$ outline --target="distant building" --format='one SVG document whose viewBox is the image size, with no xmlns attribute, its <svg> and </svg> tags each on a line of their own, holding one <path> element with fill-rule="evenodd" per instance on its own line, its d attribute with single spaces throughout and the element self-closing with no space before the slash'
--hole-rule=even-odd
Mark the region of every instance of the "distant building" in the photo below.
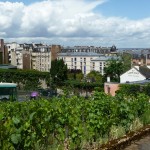
<svg viewBox="0 0 150 150">
<path fill-rule="evenodd" d="M 63 59 L 65 63 L 66 64 L 67 64 L 68 69 L 80 69 L 84 75 L 88 74 L 89 72 L 93 70 L 98 71 L 103 75 L 104 73 L 104 68 L 106 65 L 107 61 L 113 58 L 115 59 L 118 57 L 112 56 L 106 56 L 102 54 L 98 53 L 90 52 L 74 52 L 70 53 L 59 53 L 58 55 L 58 59 Z"/>
<path fill-rule="evenodd" d="M 28 70 L 31 69 L 31 53 L 27 51 L 24 51 L 22 55 L 23 59 L 22 62 L 23 60 L 23 68 L 24 70 Z"/>
<path fill-rule="evenodd" d="M 80 69 L 84 75 L 88 74 L 92 69 L 91 62 L 91 60 L 98 57 L 102 55 L 103 54 L 99 54 L 91 52 L 74 52 L 70 53 L 59 53 L 58 55 L 58 59 L 63 59 L 65 63 L 66 64 L 67 64 L 68 69 Z"/>
<path fill-rule="evenodd" d="M 34 48 L 33 52 L 32 50 L 31 61 L 31 68 L 37 70 L 42 71 L 49 72 L 49 71 L 51 67 L 51 51 L 49 46 L 40 46 L 36 48 Z"/>
<path fill-rule="evenodd" d="M 141 81 L 147 79 L 149 79 L 150 77 L 150 69 L 147 67 L 141 66 L 138 66 L 134 67 L 129 70 L 120 76 L 120 83 L 128 83 L 137 81 Z"/>
<path fill-rule="evenodd" d="M 110 53 L 110 51 L 111 47 L 102 47 L 88 46 L 76 46 L 72 47 L 68 46 L 66 47 L 62 47 L 61 50 L 62 53 L 66 53 L 79 52 L 91 52 L 95 53 L 106 54 Z"/>
<path fill-rule="evenodd" d="M 105 82 L 104 85 L 104 91 L 107 95 L 108 94 L 112 96 L 115 96 L 117 90 L 119 90 L 119 87 L 120 83 L 110 82 Z"/>
<path fill-rule="evenodd" d="M 108 56 L 102 55 L 102 56 L 95 58 L 91 60 L 91 70 L 93 70 L 97 71 L 101 73 L 101 75 L 104 75 L 105 71 L 104 73 L 104 69 L 106 66 L 108 61 L 113 59 L 114 60 L 121 59 L 119 57 L 115 56 Z"/>
<path fill-rule="evenodd" d="M 17 67 L 12 65 L 4 64 L 0 64 L 0 69 L 17 69 Z"/>
<path fill-rule="evenodd" d="M 8 60 L 9 64 L 16 66 L 17 66 L 17 58 L 16 49 L 21 47 L 20 46 L 20 45 L 15 42 L 11 42 L 13 43 L 7 43 L 5 44 L 7 48 L 8 52 Z"/>
<path fill-rule="evenodd" d="M 8 64 L 8 50 L 6 46 L 4 44 L 4 40 L 2 39 L 0 39 L 0 64 Z"/>
<path fill-rule="evenodd" d="M 60 54 L 61 50 L 61 46 L 59 45 L 52 45 L 51 48 L 51 61 L 52 61 L 56 59 L 57 59 L 58 55 L 59 52 Z"/>
<path fill-rule="evenodd" d="M 9 63 L 15 66 L 20 69 L 33 69 L 41 71 L 49 71 L 49 70 L 51 66 L 51 53 L 50 46 L 44 45 L 40 43 L 41 44 L 33 44 L 35 43 L 28 44 L 26 43 L 22 44 L 18 44 L 14 42 L 12 43 L 8 43 L 6 44 L 8 49 L 9 55 Z"/>
</svg>

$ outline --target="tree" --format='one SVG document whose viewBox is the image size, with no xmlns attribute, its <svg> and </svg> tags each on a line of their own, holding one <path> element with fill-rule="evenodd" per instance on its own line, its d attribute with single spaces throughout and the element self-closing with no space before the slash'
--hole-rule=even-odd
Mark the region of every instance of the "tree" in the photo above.
<svg viewBox="0 0 150 150">
<path fill-rule="evenodd" d="M 58 59 L 54 60 L 53 60 L 51 64 L 50 74 L 51 80 L 52 85 L 53 83 L 57 85 L 61 85 L 66 79 L 67 81 L 67 66 L 64 62 L 63 59 L 57 60 Z"/>
<path fill-rule="evenodd" d="M 68 72 L 68 79 L 71 80 L 77 80 L 81 81 L 82 80 L 84 76 L 81 70 L 79 69 L 69 69 Z"/>
<path fill-rule="evenodd" d="M 109 76 L 111 80 L 111 81 L 115 82 L 119 82 L 120 80 L 120 75 L 123 73 L 124 67 L 122 60 L 116 59 L 118 60 L 112 59 L 108 61 L 107 64 L 107 65 L 104 69 L 105 75 L 104 73 L 105 79 L 106 82 L 106 78 Z"/>
<path fill-rule="evenodd" d="M 130 53 L 124 52 L 123 52 L 122 56 L 123 66 L 124 64 L 123 72 L 125 72 L 129 70 L 130 68 L 131 70 L 131 61 L 132 57 Z"/>
<path fill-rule="evenodd" d="M 91 81 L 89 82 L 100 82 L 101 84 L 102 80 L 102 75 L 99 73 L 101 72 L 95 71 L 94 70 L 92 71 L 91 72 L 87 74 L 86 78 L 89 80 Z"/>
<path fill-rule="evenodd" d="M 39 88 L 41 84 L 41 80 L 45 80 L 46 81 L 49 77 L 49 73 L 45 72 L 42 72 L 34 70 L 24 70 L 16 69 L 18 70 L 8 69 L 0 69 L 0 81 L 5 82 L 13 82 L 18 84 L 19 89 L 23 89 L 22 88 L 26 90 L 35 90 Z"/>
</svg>

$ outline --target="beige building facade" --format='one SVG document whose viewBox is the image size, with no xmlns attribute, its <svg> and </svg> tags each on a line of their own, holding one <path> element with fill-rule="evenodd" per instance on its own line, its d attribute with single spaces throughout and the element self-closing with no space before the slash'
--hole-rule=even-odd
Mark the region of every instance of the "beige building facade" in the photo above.
<svg viewBox="0 0 150 150">
<path fill-rule="evenodd" d="M 63 59 L 65 63 L 66 64 L 67 64 L 68 69 L 80 69 L 84 75 L 86 75 L 92 71 L 92 70 L 100 72 L 103 76 L 104 74 L 104 68 L 106 65 L 108 60 L 113 59 L 117 59 L 117 57 L 113 56 L 105 56 L 104 54 L 100 54 L 91 52 L 75 52 L 71 53 L 61 53 L 58 55 L 58 59 Z"/>
<path fill-rule="evenodd" d="M 32 69 L 33 69 L 45 72 L 49 72 L 49 71 L 51 67 L 51 53 L 50 48 L 46 47 L 42 47 L 42 48 L 38 50 L 40 51 L 36 51 L 32 52 L 31 57 L 31 63 Z"/>
<path fill-rule="evenodd" d="M 66 64 L 67 64 L 68 69 L 80 69 L 84 75 L 88 74 L 91 70 L 93 70 L 94 65 L 93 67 L 91 61 L 93 59 L 101 56 L 103 54 L 99 54 L 90 52 L 89 53 L 85 52 L 74 52 L 72 53 L 62 53 L 58 54 L 58 59 L 63 59 L 65 63 Z"/>
</svg>

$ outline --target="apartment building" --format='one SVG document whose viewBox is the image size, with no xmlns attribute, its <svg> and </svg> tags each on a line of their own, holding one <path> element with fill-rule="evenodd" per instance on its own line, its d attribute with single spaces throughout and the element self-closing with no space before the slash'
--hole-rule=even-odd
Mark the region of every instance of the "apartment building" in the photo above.
<svg viewBox="0 0 150 150">
<path fill-rule="evenodd" d="M 0 39 L 0 64 L 8 64 L 8 50 L 4 43 L 4 40 L 2 39 Z"/>
<path fill-rule="evenodd" d="M 61 50 L 61 46 L 59 45 L 51 45 L 51 59 L 52 61 L 56 59 L 57 59 L 58 55 L 59 52 L 60 54 Z"/>
<path fill-rule="evenodd" d="M 66 53 L 59 53 L 58 55 L 58 59 L 63 59 L 65 63 L 66 64 L 67 64 L 68 69 L 80 69 L 84 75 L 88 74 L 90 71 L 94 70 L 100 72 L 103 76 L 104 74 L 104 68 L 107 64 L 107 60 L 108 61 L 112 59 L 118 59 L 118 58 L 115 52 L 108 54 L 110 55 L 99 54 L 101 53 L 87 52 L 70 52 Z"/>
<path fill-rule="evenodd" d="M 22 57 L 23 59 L 23 54 L 24 50 L 23 47 L 19 46 L 21 45 L 15 42 L 11 42 L 13 43 L 6 43 L 6 46 L 8 50 L 8 60 L 11 65 L 16 66 L 17 66 L 18 69 L 23 69 L 23 61 Z"/>
<path fill-rule="evenodd" d="M 10 43 L 7 43 L 5 44 L 8 50 L 8 60 L 9 64 L 16 66 L 17 66 L 17 60 L 16 49 L 20 47 L 18 43 L 14 42 Z"/>
<path fill-rule="evenodd" d="M 103 76 L 105 72 L 104 73 L 104 68 L 107 64 L 108 61 L 112 59 L 118 60 L 117 59 L 119 58 L 116 56 L 104 56 L 106 55 L 95 58 L 91 60 L 91 70 L 94 70 L 100 72 Z"/>
<path fill-rule="evenodd" d="M 65 63 L 66 64 L 67 64 L 68 69 L 80 69 L 84 75 L 88 74 L 91 70 L 95 70 L 95 64 L 91 61 L 93 60 L 104 55 L 96 53 L 90 52 L 74 52 L 72 53 L 62 53 L 58 54 L 58 59 L 63 59 Z"/>
<path fill-rule="evenodd" d="M 49 71 L 51 67 L 51 51 L 49 46 L 40 46 L 38 47 L 33 49 L 31 56 L 31 63 L 32 69 L 38 70 L 41 71 L 49 72 Z"/>
<path fill-rule="evenodd" d="M 50 46 L 44 45 L 40 43 L 41 44 L 35 44 L 33 43 L 29 44 L 25 43 L 23 44 L 19 44 L 14 42 L 12 43 L 8 43 L 6 44 L 8 49 L 9 57 L 9 63 L 15 66 L 20 69 L 33 69 L 41 71 L 49 71 L 49 70 L 51 66 L 51 53 Z"/>
<path fill-rule="evenodd" d="M 23 63 L 23 69 L 27 70 L 31 69 L 31 53 L 27 51 L 25 51 L 22 53 L 22 57 L 23 61 L 22 59 Z"/>
</svg>

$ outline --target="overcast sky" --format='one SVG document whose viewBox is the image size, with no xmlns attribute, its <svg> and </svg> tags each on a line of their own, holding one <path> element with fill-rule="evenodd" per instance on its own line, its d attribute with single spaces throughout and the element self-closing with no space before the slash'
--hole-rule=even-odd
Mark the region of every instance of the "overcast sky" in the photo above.
<svg viewBox="0 0 150 150">
<path fill-rule="evenodd" d="M 31 43 L 32 42 L 42 42 L 48 44 L 59 44 L 67 46 L 81 45 L 106 46 L 111 46 L 114 44 L 119 48 L 132 47 L 136 48 L 137 47 L 142 48 L 146 47 L 150 47 L 150 0 L 19 0 L 8 0 L 10 1 L 0 0 L 0 38 L 4 38 L 5 42 L 10 42 L 15 41 L 20 43 L 25 42 Z"/>
</svg>

